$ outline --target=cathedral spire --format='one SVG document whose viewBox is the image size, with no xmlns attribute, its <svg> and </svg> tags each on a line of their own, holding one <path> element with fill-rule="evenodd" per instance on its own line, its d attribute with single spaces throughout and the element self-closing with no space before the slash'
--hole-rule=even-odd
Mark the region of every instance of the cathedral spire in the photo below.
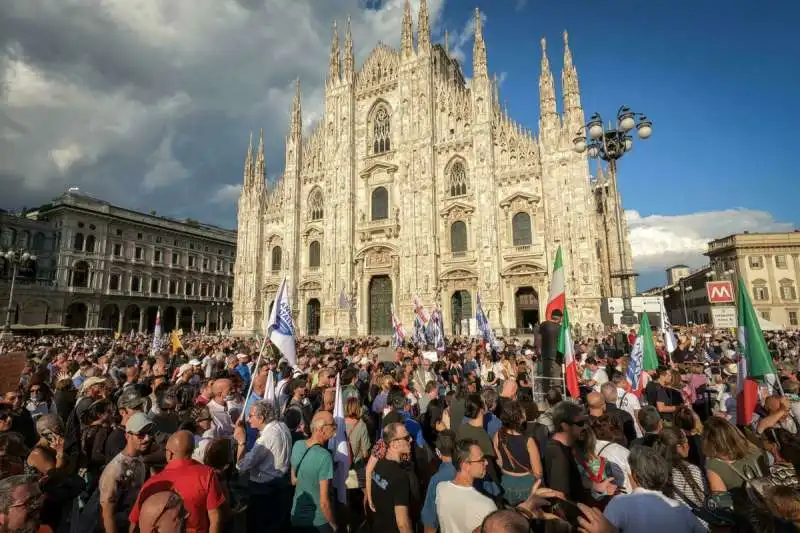
<svg viewBox="0 0 800 533">
<path fill-rule="evenodd" d="M 581 108 L 580 94 L 577 71 L 574 65 L 571 51 L 569 46 L 567 30 L 563 31 L 564 51 L 564 57 L 562 75 L 562 83 L 564 110 L 565 112 L 574 109 Z"/>
<path fill-rule="evenodd" d="M 473 77 L 478 78 L 485 78 L 488 76 L 487 71 L 487 60 L 486 49 L 482 34 L 481 14 L 478 8 L 475 8 L 475 31 L 473 51 Z"/>
<path fill-rule="evenodd" d="M 264 140 L 264 131 L 261 127 L 259 144 L 255 167 L 252 182 L 253 189 L 259 191 L 263 191 L 265 183 L 266 170 L 265 165 Z"/>
<path fill-rule="evenodd" d="M 290 129 L 290 133 L 292 137 L 300 137 L 302 134 L 302 124 L 301 103 L 300 82 L 298 77 L 296 80 L 296 91 L 293 102 Z"/>
<path fill-rule="evenodd" d="M 353 45 L 350 16 L 348 15 L 347 19 L 344 46 L 344 69 L 343 78 L 347 83 L 352 83 L 354 75 L 354 64 Z"/>
<path fill-rule="evenodd" d="M 445 29 L 444 36 L 444 48 L 445 52 L 448 56 L 449 58 L 449 38 L 448 31 L 449 30 Z"/>
<path fill-rule="evenodd" d="M 547 115 L 556 114 L 556 105 L 554 81 L 547 53 L 546 39 L 542 37 L 541 41 L 542 53 L 539 83 L 540 107 L 540 117 Z"/>
<path fill-rule="evenodd" d="M 247 153 L 245 160 L 244 167 L 244 177 L 243 175 L 244 186 L 246 189 L 250 182 L 251 182 L 253 170 L 253 149 L 252 130 L 250 133 L 248 148 Z"/>
<path fill-rule="evenodd" d="M 430 47 L 430 31 L 429 18 L 426 0 L 421 0 L 418 15 L 418 51 L 427 51 Z"/>
<path fill-rule="evenodd" d="M 409 0 L 405 0 L 404 7 L 404 12 L 402 21 L 401 44 L 401 49 L 403 57 L 410 58 L 413 54 L 413 36 L 411 10 Z"/>
<path fill-rule="evenodd" d="M 496 73 L 493 77 L 493 86 L 494 104 L 499 108 L 500 99 L 499 92 L 499 84 L 498 79 Z"/>
<path fill-rule="evenodd" d="M 340 80 L 341 64 L 341 55 L 339 45 L 339 37 L 337 23 L 334 19 L 333 26 L 329 64 L 328 83 L 332 85 L 338 84 Z"/>
</svg>

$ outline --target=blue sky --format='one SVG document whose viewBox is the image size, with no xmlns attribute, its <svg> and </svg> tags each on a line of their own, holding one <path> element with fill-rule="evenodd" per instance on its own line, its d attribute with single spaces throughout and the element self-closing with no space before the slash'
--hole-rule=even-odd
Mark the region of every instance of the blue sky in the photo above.
<svg viewBox="0 0 800 533">
<path fill-rule="evenodd" d="M 100 9 L 96 0 L 0 2 L 0 138 L 0 208 L 42 204 L 72 186 L 125 207 L 234 227 L 248 132 L 265 128 L 269 177 L 282 173 L 284 141 L 295 78 L 302 79 L 304 118 L 310 123 L 321 114 L 332 22 L 352 16 L 357 69 L 378 41 L 399 46 L 403 0 L 104 0 Z M 609 119 L 623 103 L 648 115 L 655 122 L 653 139 L 638 143 L 620 163 L 619 180 L 630 228 L 635 266 L 641 273 L 640 289 L 662 282 L 664 267 L 678 262 L 700 267 L 707 240 L 739 231 L 786 231 L 800 224 L 796 208 L 800 187 L 790 156 L 800 115 L 797 105 L 800 3 L 786 0 L 768 2 L 708 0 L 663 2 L 610 0 L 606 2 L 542 0 L 429 0 L 434 39 L 440 43 L 447 28 L 453 53 L 463 58 L 466 75 L 471 71 L 472 34 L 469 29 L 475 7 L 482 10 L 490 71 L 502 79 L 501 98 L 507 101 L 511 115 L 530 129 L 537 131 L 540 37 L 546 37 L 557 85 L 563 56 L 562 31 L 568 29 L 587 116 L 596 110 Z M 416 25 L 417 0 L 411 0 Z"/>
</svg>

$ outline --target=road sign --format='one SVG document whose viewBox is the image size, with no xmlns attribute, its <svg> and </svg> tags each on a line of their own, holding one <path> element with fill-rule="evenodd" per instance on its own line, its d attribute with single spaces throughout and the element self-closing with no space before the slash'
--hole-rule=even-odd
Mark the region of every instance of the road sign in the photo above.
<svg viewBox="0 0 800 533">
<path fill-rule="evenodd" d="M 737 328 L 737 311 L 735 306 L 723 306 L 719 305 L 711 307 L 712 317 L 713 323 L 715 328 Z"/>
<path fill-rule="evenodd" d="M 733 287 L 732 282 L 728 280 L 722 281 L 712 281 L 706 282 L 706 287 L 708 299 L 711 304 L 734 303 Z"/>
</svg>

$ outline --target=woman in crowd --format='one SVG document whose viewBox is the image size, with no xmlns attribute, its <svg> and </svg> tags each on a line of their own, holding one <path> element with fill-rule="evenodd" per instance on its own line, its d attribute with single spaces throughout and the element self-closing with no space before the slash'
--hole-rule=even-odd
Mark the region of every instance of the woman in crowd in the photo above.
<svg viewBox="0 0 800 533">
<path fill-rule="evenodd" d="M 26 392 L 28 399 L 25 406 L 34 421 L 41 416 L 55 411 L 55 407 L 52 400 L 52 392 L 49 386 L 35 375 L 31 379 Z"/>
<path fill-rule="evenodd" d="M 707 459 L 706 466 L 706 473 L 710 489 L 713 493 L 734 491 L 738 489 L 742 489 L 748 476 L 760 477 L 766 469 L 767 461 L 763 452 L 748 441 L 739 429 L 726 420 L 718 417 L 711 417 L 704 425 L 702 450 Z"/>
<path fill-rule="evenodd" d="M 684 431 L 676 427 L 664 428 L 654 447 L 659 450 L 671 467 L 670 479 L 665 490 L 666 495 L 687 505 L 692 508 L 704 508 L 708 492 L 708 488 L 701 469 L 689 461 L 690 453 L 690 442 Z"/>
<path fill-rule="evenodd" d="M 609 479 L 613 479 L 613 473 L 610 465 L 606 458 L 596 454 L 596 437 L 594 431 L 590 428 L 585 428 L 575 443 L 572 448 L 577 467 L 581 475 L 584 487 L 589 488 L 596 486 Z M 606 484 L 609 490 L 605 493 L 598 492 L 591 490 L 591 505 L 602 510 L 618 488 L 615 483 Z"/>
<path fill-rule="evenodd" d="M 633 489 L 631 482 L 631 473 L 628 460 L 630 451 L 619 443 L 622 432 L 618 425 L 607 415 L 603 415 L 592 422 L 591 429 L 594 433 L 595 439 L 594 452 L 600 457 L 607 461 L 616 486 L 621 488 L 624 493 L 631 493 Z"/>
<path fill-rule="evenodd" d="M 346 483 L 350 513 L 350 523 L 353 528 L 360 525 L 363 519 L 363 508 L 365 481 L 365 471 L 371 446 L 368 427 L 362 417 L 361 403 L 358 397 L 350 396 L 345 407 L 345 420 L 346 432 L 351 452 L 351 465 Z"/>
<path fill-rule="evenodd" d="M 674 426 L 682 430 L 688 442 L 689 452 L 687 459 L 690 463 L 701 468 L 705 468 L 705 457 L 702 451 L 702 434 L 703 426 L 698 416 L 694 410 L 687 406 L 683 406 L 674 413 Z"/>
<path fill-rule="evenodd" d="M 502 403 L 500 412 L 501 428 L 493 437 L 492 442 L 501 472 L 501 484 L 503 488 L 503 499 L 509 505 L 516 506 L 528 497 L 535 482 L 542 477 L 542 469 L 541 456 L 536 441 L 524 432 L 526 421 L 525 414 L 518 401 L 509 400 Z"/>
</svg>

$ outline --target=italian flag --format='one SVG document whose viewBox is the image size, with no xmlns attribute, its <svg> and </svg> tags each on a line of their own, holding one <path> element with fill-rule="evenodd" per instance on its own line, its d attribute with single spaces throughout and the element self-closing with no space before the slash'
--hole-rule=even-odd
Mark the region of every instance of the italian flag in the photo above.
<svg viewBox="0 0 800 533">
<path fill-rule="evenodd" d="M 759 380 L 773 384 L 777 382 L 777 370 L 770 355 L 755 311 L 743 280 L 740 278 L 738 284 L 738 329 L 739 355 L 737 379 L 737 424 L 742 425 L 749 425 L 758 402 Z"/>
<path fill-rule="evenodd" d="M 574 354 L 574 342 L 571 334 L 568 311 L 564 308 L 563 313 L 563 318 L 557 344 L 557 349 L 564 357 L 565 372 L 564 376 L 567 391 L 571 397 L 578 398 L 580 395 L 577 364 Z M 556 259 L 560 264 L 560 248 Z M 563 304 L 563 291 L 562 293 L 562 306 Z"/>
<path fill-rule="evenodd" d="M 562 258 L 562 253 L 560 245 L 557 250 L 550 282 L 547 306 L 545 316 L 547 320 L 552 320 L 552 311 L 557 309 L 563 312 L 565 311 L 565 279 Z"/>
</svg>

